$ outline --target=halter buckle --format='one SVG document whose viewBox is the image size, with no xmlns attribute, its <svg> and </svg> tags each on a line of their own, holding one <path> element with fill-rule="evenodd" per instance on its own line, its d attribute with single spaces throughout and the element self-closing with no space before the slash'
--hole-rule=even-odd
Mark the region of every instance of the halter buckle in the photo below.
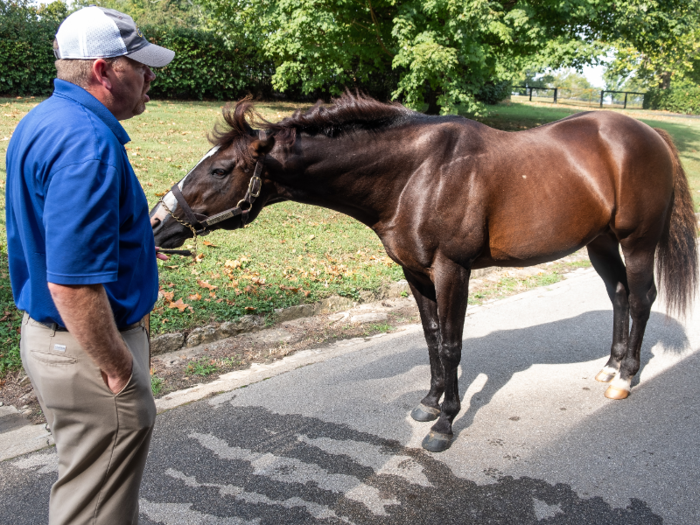
<svg viewBox="0 0 700 525">
<path fill-rule="evenodd" d="M 249 183 L 248 193 L 250 194 L 250 197 L 257 198 L 260 194 L 262 187 L 262 182 L 259 176 L 255 175 L 251 179 Z M 257 183 L 257 191 L 255 187 Z"/>
</svg>

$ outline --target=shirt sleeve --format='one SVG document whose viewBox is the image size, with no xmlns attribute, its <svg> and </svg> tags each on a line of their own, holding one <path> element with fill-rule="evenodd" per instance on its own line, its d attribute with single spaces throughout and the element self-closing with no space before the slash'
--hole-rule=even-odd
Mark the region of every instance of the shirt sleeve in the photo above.
<svg viewBox="0 0 700 525">
<path fill-rule="evenodd" d="M 99 284 L 117 281 L 119 257 L 119 211 L 120 177 L 115 168 L 96 159 L 64 167 L 52 176 L 46 191 L 43 216 L 46 238 L 47 281 L 52 283 L 68 285 Z"/>
</svg>

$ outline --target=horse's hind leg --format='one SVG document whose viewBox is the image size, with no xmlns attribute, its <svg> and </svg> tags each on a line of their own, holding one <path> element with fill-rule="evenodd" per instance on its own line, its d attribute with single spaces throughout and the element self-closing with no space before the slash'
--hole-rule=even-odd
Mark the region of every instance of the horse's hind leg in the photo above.
<svg viewBox="0 0 700 525">
<path fill-rule="evenodd" d="M 626 269 L 619 252 L 619 242 L 611 235 L 602 235 L 587 245 L 589 257 L 594 268 L 604 281 L 606 289 L 613 306 L 613 333 L 610 357 L 603 369 L 596 376 L 596 380 L 602 382 L 609 382 L 616 376 L 628 347 L 629 323 L 629 313 L 628 290 Z"/>
<path fill-rule="evenodd" d="M 439 401 L 444 391 L 444 371 L 439 355 L 439 328 L 437 310 L 437 305 L 434 286 L 429 282 L 421 282 L 414 276 L 404 269 L 404 273 L 408 282 L 418 307 L 428 348 L 431 373 L 430 390 L 420 403 L 411 413 L 412 418 L 417 421 L 424 422 L 436 420 L 440 413 Z"/>
<path fill-rule="evenodd" d="M 634 241 L 625 239 L 621 242 L 626 261 L 629 293 L 629 307 L 632 320 L 632 324 L 626 352 L 621 362 L 619 370 L 605 393 L 606 397 L 613 399 L 624 399 L 629 395 L 632 380 L 640 368 L 640 351 L 651 308 L 657 296 L 653 270 L 654 266 L 655 245 L 649 246 L 643 246 L 635 245 Z"/>
</svg>

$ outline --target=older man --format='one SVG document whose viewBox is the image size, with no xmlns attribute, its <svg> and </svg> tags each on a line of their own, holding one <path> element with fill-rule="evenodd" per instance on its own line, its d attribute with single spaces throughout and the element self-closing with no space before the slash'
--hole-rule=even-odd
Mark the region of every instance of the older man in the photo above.
<svg viewBox="0 0 700 525">
<path fill-rule="evenodd" d="M 138 493 L 155 419 L 148 362 L 149 346 L 145 320 L 157 297 L 158 285 L 155 248 L 149 220 L 147 201 L 131 167 L 124 146 L 130 139 L 119 122 L 142 113 L 149 98 L 147 93 L 155 75 L 150 68 L 168 65 L 175 53 L 148 42 L 128 15 L 91 5 L 72 14 L 60 25 L 54 45 L 57 73 L 54 95 L 31 111 L 17 126 L 8 148 L 6 210 L 9 262 L 13 293 L 17 307 L 25 311 L 21 336 L 21 358 L 54 436 L 59 459 L 59 476 L 50 493 L 49 524 L 130 524 L 138 522 Z"/>
</svg>

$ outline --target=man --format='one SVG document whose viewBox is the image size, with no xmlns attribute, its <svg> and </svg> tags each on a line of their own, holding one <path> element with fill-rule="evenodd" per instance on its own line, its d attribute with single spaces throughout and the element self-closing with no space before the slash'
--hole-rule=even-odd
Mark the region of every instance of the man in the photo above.
<svg viewBox="0 0 700 525">
<path fill-rule="evenodd" d="M 59 459 L 58 480 L 50 490 L 49 524 L 132 524 L 138 522 L 138 494 L 155 418 L 148 362 L 149 345 L 144 318 L 151 310 L 158 294 L 156 256 L 146 198 L 129 163 L 124 146 L 130 139 L 118 121 L 142 114 L 149 99 L 147 93 L 155 76 L 149 67 L 163 67 L 171 61 L 175 52 L 148 43 L 128 15 L 91 5 L 72 14 L 60 25 L 54 45 L 57 73 L 54 95 L 31 111 L 17 126 L 8 148 L 6 210 L 9 261 L 13 295 L 18 308 L 25 311 L 21 332 L 21 356 L 54 437 Z"/>
</svg>

